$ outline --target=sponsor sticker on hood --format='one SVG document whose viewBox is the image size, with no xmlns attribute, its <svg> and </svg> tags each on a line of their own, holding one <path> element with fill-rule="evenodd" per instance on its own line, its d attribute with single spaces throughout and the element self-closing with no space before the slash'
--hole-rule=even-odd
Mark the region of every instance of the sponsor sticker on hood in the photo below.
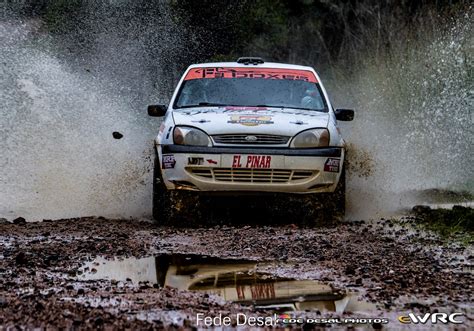
<svg viewBox="0 0 474 331">
<path fill-rule="evenodd" d="M 273 124 L 272 117 L 270 116 L 247 115 L 232 115 L 229 120 L 228 123 L 235 124 L 239 124 L 247 126 L 257 126 L 263 124 Z"/>
</svg>

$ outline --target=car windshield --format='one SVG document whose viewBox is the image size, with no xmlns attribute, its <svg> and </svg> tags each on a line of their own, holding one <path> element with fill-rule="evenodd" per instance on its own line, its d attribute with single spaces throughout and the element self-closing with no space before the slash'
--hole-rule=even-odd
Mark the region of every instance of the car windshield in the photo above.
<svg viewBox="0 0 474 331">
<path fill-rule="evenodd" d="M 227 68 L 225 72 L 206 76 L 203 74 L 188 74 L 183 82 L 174 104 L 174 108 L 183 108 L 213 106 L 248 106 L 275 107 L 303 109 L 326 112 L 327 108 L 323 95 L 314 75 L 310 72 L 301 70 L 300 73 L 308 73 L 312 76 L 300 76 L 285 74 L 274 73 L 247 70 L 245 74 L 240 71 L 229 74 Z"/>
</svg>

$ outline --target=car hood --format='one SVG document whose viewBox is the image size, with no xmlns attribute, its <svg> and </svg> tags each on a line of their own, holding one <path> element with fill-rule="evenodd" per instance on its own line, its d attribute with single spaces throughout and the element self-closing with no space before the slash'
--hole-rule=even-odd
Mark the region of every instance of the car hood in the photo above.
<svg viewBox="0 0 474 331">
<path fill-rule="evenodd" d="M 329 114 L 324 112 L 312 111 L 296 109 L 280 108 L 252 107 L 214 107 L 206 108 L 200 107 L 198 108 L 191 108 L 181 109 L 173 111 L 173 116 L 175 125 L 182 125 L 196 127 L 204 131 L 209 135 L 242 133 L 255 134 L 272 134 L 277 135 L 292 136 L 306 129 L 321 127 L 326 128 L 328 124 Z"/>
</svg>

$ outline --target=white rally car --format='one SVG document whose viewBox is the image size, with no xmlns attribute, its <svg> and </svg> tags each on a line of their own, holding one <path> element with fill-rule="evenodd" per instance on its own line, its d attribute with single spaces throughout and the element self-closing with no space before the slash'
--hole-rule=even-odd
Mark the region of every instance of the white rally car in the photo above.
<svg viewBox="0 0 474 331">
<path fill-rule="evenodd" d="M 191 65 L 180 80 L 168 106 L 152 105 L 147 108 L 150 116 L 164 117 L 158 135 L 155 140 L 156 156 L 154 175 L 153 215 L 155 219 L 162 220 L 169 218 L 180 194 L 187 194 L 191 191 L 240 194 L 251 192 L 263 192 L 284 193 L 319 199 L 328 208 L 339 214 L 344 213 L 344 162 L 345 154 L 344 143 L 337 125 L 338 121 L 351 121 L 355 111 L 348 109 L 333 109 L 327 94 L 315 70 L 306 66 L 264 62 L 261 58 L 240 58 L 235 62 L 211 63 Z"/>
</svg>

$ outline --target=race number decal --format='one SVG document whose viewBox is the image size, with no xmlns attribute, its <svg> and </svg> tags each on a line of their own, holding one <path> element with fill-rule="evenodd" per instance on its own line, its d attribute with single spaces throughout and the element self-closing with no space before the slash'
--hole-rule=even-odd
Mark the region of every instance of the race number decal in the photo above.
<svg viewBox="0 0 474 331">
<path fill-rule="evenodd" d="M 176 161 L 174 155 L 163 155 L 162 158 L 162 169 L 171 169 L 175 167 Z"/>
<path fill-rule="evenodd" d="M 341 159 L 330 158 L 329 157 L 325 163 L 324 168 L 325 173 L 326 172 L 335 172 L 335 173 L 339 172 L 340 160 Z"/>
<path fill-rule="evenodd" d="M 239 155 L 234 155 L 233 157 L 232 168 L 248 168 L 267 169 L 271 167 L 271 162 L 272 158 L 271 156 L 259 155 L 249 155 L 245 156 Z"/>
</svg>

